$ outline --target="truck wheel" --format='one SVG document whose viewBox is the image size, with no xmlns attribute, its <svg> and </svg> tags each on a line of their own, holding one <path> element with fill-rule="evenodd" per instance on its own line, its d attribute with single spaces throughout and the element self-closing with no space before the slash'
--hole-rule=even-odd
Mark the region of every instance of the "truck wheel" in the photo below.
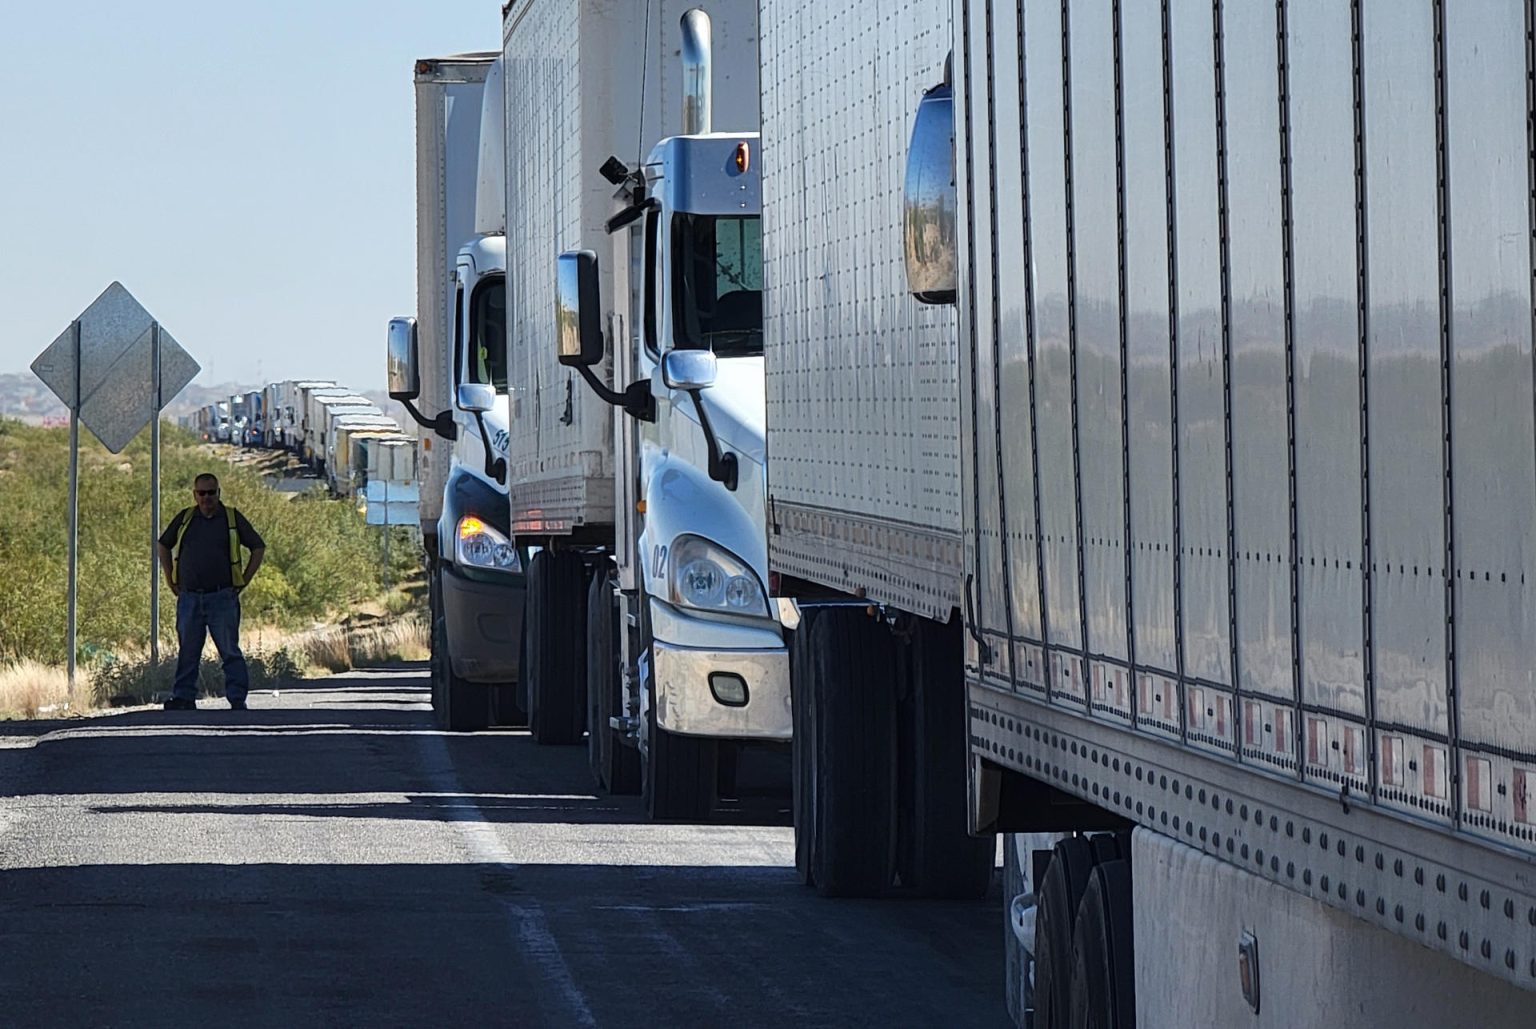
<svg viewBox="0 0 1536 1029">
<path fill-rule="evenodd" d="M 621 690 L 618 619 L 619 612 L 613 592 L 611 575 L 605 567 L 593 572 L 587 598 L 587 738 L 589 761 L 595 782 L 613 794 L 626 795 L 640 792 L 640 763 L 637 748 L 625 744 L 620 732 L 611 727 L 610 718 L 619 713 L 622 706 Z"/>
<path fill-rule="evenodd" d="M 816 609 L 803 609 L 798 628 L 788 633 L 792 723 L 792 802 L 796 869 L 801 882 L 808 886 L 815 885 L 811 856 L 815 849 L 814 767 L 814 709 L 809 692 L 814 680 L 814 665 L 810 644 L 810 629 Z"/>
<path fill-rule="evenodd" d="M 1070 1026 L 1074 1029 L 1133 1029 L 1135 1021 L 1132 906 L 1132 888 L 1129 862 L 1121 858 L 1100 864 L 1093 869 L 1076 918 L 1070 986 Z"/>
<path fill-rule="evenodd" d="M 910 794 L 902 805 L 906 859 L 903 863 L 903 883 L 925 898 L 980 899 L 990 890 L 995 866 L 996 837 L 991 834 L 978 838 L 970 836 L 965 806 L 954 801 L 966 794 L 966 768 L 969 757 L 966 693 L 963 675 L 961 625 L 957 618 L 947 625 L 921 620 L 913 634 L 906 665 L 912 681 L 908 697 L 912 729 L 910 747 L 903 748 L 911 755 Z"/>
<path fill-rule="evenodd" d="M 656 820 L 695 822 L 707 821 L 714 809 L 718 758 L 716 740 L 673 734 L 657 726 L 653 685 L 646 713 L 647 748 L 641 758 L 643 778 L 642 791 L 649 816 Z"/>
<path fill-rule="evenodd" d="M 585 569 L 578 554 L 544 550 L 533 557 L 528 573 L 526 619 L 530 729 L 538 744 L 573 744 L 579 742 L 585 726 L 585 669 L 586 643 L 581 634 L 585 627 Z"/>
<path fill-rule="evenodd" d="M 440 728 L 454 732 L 470 732 L 484 729 L 489 725 L 491 714 L 491 692 L 488 687 L 465 680 L 453 672 L 451 657 L 447 644 L 445 616 L 440 612 L 434 622 L 432 661 L 434 668 L 433 685 L 436 722 Z"/>
<path fill-rule="evenodd" d="M 859 607 L 840 607 L 821 611 L 812 625 L 810 639 L 814 672 L 807 695 L 811 702 L 811 783 L 814 826 L 810 862 L 816 887 L 823 896 L 876 896 L 890 888 L 895 870 L 896 751 L 895 642 L 890 632 Z"/>
<path fill-rule="evenodd" d="M 1089 841 L 1081 837 L 1069 837 L 1058 842 L 1038 889 L 1035 938 L 1034 1025 L 1038 1029 L 1065 1029 L 1071 1008 L 1072 950 L 1077 912 L 1093 869 L 1093 849 Z"/>
<path fill-rule="evenodd" d="M 1013 837 L 1005 837 L 1003 873 L 1003 921 L 1005 976 L 1005 1001 L 1012 1025 L 1023 1028 L 1028 1025 L 1026 1015 L 1029 1009 L 1029 957 L 1014 931 L 1012 920 L 1012 907 L 1014 899 L 1028 892 L 1028 884 L 1021 860 L 1027 860 L 1027 852 L 1021 859 L 1017 842 Z"/>
</svg>

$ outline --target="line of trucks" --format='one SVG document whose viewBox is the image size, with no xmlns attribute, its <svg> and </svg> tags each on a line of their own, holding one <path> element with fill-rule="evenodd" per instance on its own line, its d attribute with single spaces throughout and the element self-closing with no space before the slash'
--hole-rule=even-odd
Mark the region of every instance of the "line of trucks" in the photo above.
<svg viewBox="0 0 1536 1029">
<path fill-rule="evenodd" d="M 231 395 L 228 400 L 206 404 L 181 419 L 182 426 L 198 434 L 203 441 L 289 451 L 324 480 L 332 495 L 349 497 L 364 492 L 371 477 L 414 477 L 415 435 L 403 432 L 397 421 L 366 396 L 330 380 L 285 380 L 265 385 L 262 389 Z M 403 449 L 412 456 L 406 461 L 398 456 Z"/>
<path fill-rule="evenodd" d="M 792 747 L 797 874 L 827 896 L 985 897 L 1002 853 L 1006 1002 L 1017 1025 L 1063 1026 L 1529 1025 L 1536 975 L 1536 399 L 1532 348 L 1536 178 L 1531 4 L 1440 0 L 910 0 L 717 0 L 706 13 L 671 0 L 510 0 L 500 50 L 415 63 L 418 312 L 388 326 L 389 387 L 421 425 L 419 514 L 431 585 L 433 711 L 448 731 L 526 723 L 539 744 L 585 744 L 600 787 L 641 794 L 654 818 L 706 819 L 748 746 Z"/>
</svg>

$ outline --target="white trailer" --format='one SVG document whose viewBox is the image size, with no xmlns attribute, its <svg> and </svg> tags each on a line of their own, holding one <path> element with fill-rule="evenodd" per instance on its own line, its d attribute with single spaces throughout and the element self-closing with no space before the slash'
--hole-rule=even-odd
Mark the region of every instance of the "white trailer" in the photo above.
<svg viewBox="0 0 1536 1029">
<path fill-rule="evenodd" d="M 380 414 L 359 414 L 332 412 L 330 417 L 325 456 L 325 476 L 332 495 L 347 496 L 355 490 L 354 442 L 366 435 L 388 434 L 391 438 L 400 436 L 400 426 L 391 416 Z"/>
<path fill-rule="evenodd" d="M 415 62 L 418 310 L 415 318 L 394 318 L 389 328 L 389 388 L 422 427 L 419 460 L 414 463 L 432 612 L 432 693 L 435 716 L 442 727 L 462 731 L 524 721 L 518 702 L 520 671 L 518 627 L 525 585 L 523 566 L 508 519 L 506 444 L 509 406 L 505 360 L 505 287 L 501 165 L 502 85 L 496 54 L 468 54 Z"/>
<path fill-rule="evenodd" d="M 972 827 L 985 830 L 1133 829 L 1056 843 L 1048 862 L 1017 837 L 1006 849 L 1011 880 L 1035 894 L 1033 1024 L 1145 1025 L 1528 1025 L 1536 981 L 1536 814 L 1528 803 L 1536 759 L 1536 425 L 1533 415 L 1531 8 L 1501 2 L 1068 3 L 1051 5 L 954 4 L 952 94 L 932 93 L 915 128 L 907 224 L 914 281 L 934 301 L 950 286 L 958 315 L 967 629 L 965 656 Z"/>
<path fill-rule="evenodd" d="M 879 895 L 896 889 L 928 896 L 980 896 L 994 877 L 995 845 L 968 836 L 964 805 L 966 758 L 960 642 L 962 500 L 955 313 L 913 301 L 903 275 L 901 185 L 912 115 L 951 46 L 947 5 L 941 0 L 904 4 L 896 11 L 846 0 L 806 6 L 790 0 L 765 0 L 762 6 L 764 347 L 766 352 L 769 562 L 786 627 L 792 629 L 797 866 L 803 878 L 828 895 Z"/>
<path fill-rule="evenodd" d="M 363 395 L 342 390 L 335 393 L 320 391 L 312 392 L 307 402 L 303 446 L 303 457 L 315 470 L 323 472 L 328 446 L 328 431 L 331 417 L 336 414 L 382 414 L 379 408 Z"/>
</svg>

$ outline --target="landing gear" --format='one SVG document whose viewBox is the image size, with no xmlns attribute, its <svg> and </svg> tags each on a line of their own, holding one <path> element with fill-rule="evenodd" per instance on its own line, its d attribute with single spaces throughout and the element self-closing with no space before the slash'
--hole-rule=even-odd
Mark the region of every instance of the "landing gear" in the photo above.
<svg viewBox="0 0 1536 1029">
<path fill-rule="evenodd" d="M 617 796 L 641 792 L 641 765 L 638 750 L 625 742 L 621 731 L 612 727 L 610 720 L 621 714 L 623 707 L 621 696 L 619 610 L 609 569 L 601 565 L 592 575 L 587 596 L 587 623 L 586 696 L 588 756 L 594 779 L 598 786 Z"/>
</svg>

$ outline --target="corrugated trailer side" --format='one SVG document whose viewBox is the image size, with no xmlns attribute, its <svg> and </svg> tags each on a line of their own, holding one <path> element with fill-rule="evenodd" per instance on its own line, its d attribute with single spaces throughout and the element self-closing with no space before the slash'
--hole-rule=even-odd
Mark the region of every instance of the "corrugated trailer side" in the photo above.
<svg viewBox="0 0 1536 1029">
<path fill-rule="evenodd" d="M 978 398 L 966 411 L 966 541 L 981 588 L 966 644 L 975 821 L 982 827 L 1064 829 L 1009 801 L 1042 784 L 1134 825 L 1137 989 L 1153 983 L 1159 1006 L 1137 1005 L 1142 1024 L 1314 1024 L 1372 996 L 1375 1013 L 1444 1010 L 1447 988 L 1467 1021 L 1505 1025 L 1521 1007 L 1504 984 L 1463 976 L 1449 958 L 1528 991 L 1536 987 L 1536 810 L 1528 804 L 1536 765 L 1536 385 L 1533 375 L 1532 18 L 1528 5 L 1287 1 L 1263 5 L 1186 0 L 1067 3 L 956 3 L 954 84 L 961 241 L 962 393 Z M 1183 957 L 1178 939 L 1245 925 L 1262 938 L 1241 959 L 1292 970 L 1322 932 L 1343 950 L 1371 924 L 1445 956 L 1375 969 L 1372 984 L 1327 974 L 1261 1015 L 1256 984 L 1198 979 L 1217 964 Z"/>
<path fill-rule="evenodd" d="M 943 619 L 958 605 L 960 518 L 956 334 L 953 310 L 920 306 L 907 295 L 902 263 L 901 185 L 910 123 L 923 90 L 937 82 L 950 44 L 948 10 L 941 0 L 883 6 L 844 1 L 803 5 L 795 0 L 762 0 L 761 15 L 764 303 L 767 398 L 770 567 L 781 574 Z"/>
<path fill-rule="evenodd" d="M 416 249 L 417 321 L 420 391 L 416 404 L 428 418 L 455 408 L 453 363 L 455 263 L 459 248 L 475 234 L 473 199 L 478 166 L 482 93 L 494 54 L 478 53 L 417 61 L 414 76 L 416 123 Z M 420 451 L 417 466 L 420 489 L 418 508 L 425 544 L 435 549 L 444 493 L 452 463 L 453 445 L 430 431 L 418 432 Z"/>
<path fill-rule="evenodd" d="M 558 365 L 554 336 L 556 257 L 566 250 L 590 249 L 606 257 L 612 249 L 605 222 L 616 211 L 615 188 L 598 171 L 610 154 L 633 166 L 642 162 L 651 144 L 680 126 L 682 99 L 673 61 L 676 24 L 689 3 L 616 4 L 594 0 L 517 0 L 504 10 L 508 363 L 512 387 L 508 460 L 513 529 L 526 535 L 586 535 L 594 542 L 610 541 L 614 523 L 614 410 L 583 384 L 576 370 Z M 756 78 L 750 67 L 723 65 L 715 73 L 714 119 L 720 126 L 756 124 Z M 732 40 L 750 38 L 756 26 L 739 4 L 711 10 L 718 53 L 732 54 Z M 612 261 L 601 261 L 603 326 L 628 335 L 630 298 L 615 296 Z M 606 362 L 597 372 L 605 380 L 612 375 Z"/>
</svg>

